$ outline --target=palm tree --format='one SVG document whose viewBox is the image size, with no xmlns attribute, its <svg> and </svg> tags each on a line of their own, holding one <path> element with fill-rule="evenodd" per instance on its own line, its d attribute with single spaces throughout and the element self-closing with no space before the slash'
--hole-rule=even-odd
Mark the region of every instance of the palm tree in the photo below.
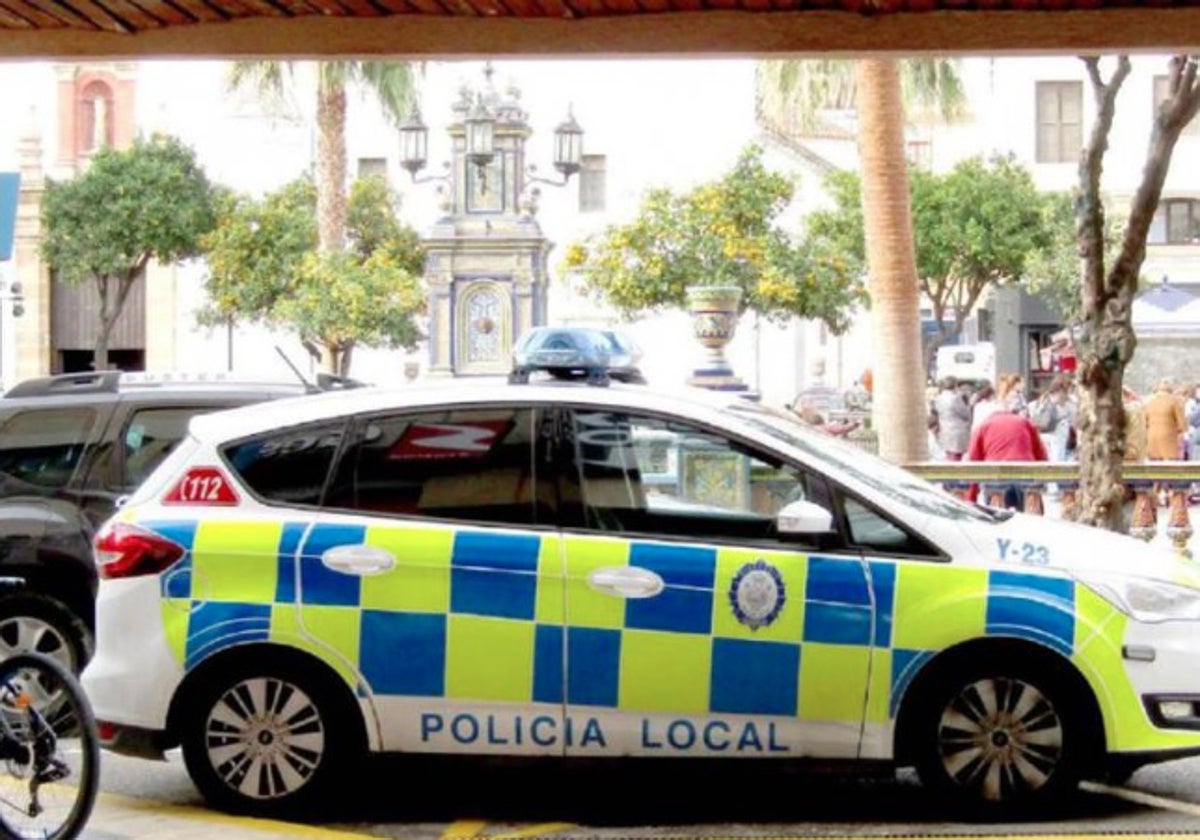
<svg viewBox="0 0 1200 840">
<path fill-rule="evenodd" d="M 944 118 L 958 117 L 965 100 L 954 64 L 947 60 L 896 61 L 889 59 L 865 59 L 856 61 L 768 61 L 760 64 L 759 113 L 787 116 L 790 130 L 802 132 L 814 126 L 821 108 L 857 108 L 865 241 L 876 353 L 873 367 L 875 416 L 888 421 L 875 423 L 881 456 L 900 464 L 927 458 L 926 414 L 919 312 L 919 287 L 913 242 L 904 137 L 906 102 L 933 108 Z"/>
</svg>

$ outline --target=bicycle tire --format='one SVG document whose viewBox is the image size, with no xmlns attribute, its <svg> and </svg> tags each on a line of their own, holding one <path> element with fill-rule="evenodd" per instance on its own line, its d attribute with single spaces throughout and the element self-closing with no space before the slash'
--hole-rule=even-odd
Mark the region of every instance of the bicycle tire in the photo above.
<svg viewBox="0 0 1200 840">
<path fill-rule="evenodd" d="M 81 835 L 92 812 L 98 790 L 100 753 L 97 728 L 92 708 L 77 678 L 59 662 L 39 653 L 22 653 L 0 661 L 0 837 L 16 840 L 73 840 Z M 40 722 L 44 722 L 43 737 L 38 739 Z M 5 690 L 11 685 L 15 693 Z"/>
</svg>

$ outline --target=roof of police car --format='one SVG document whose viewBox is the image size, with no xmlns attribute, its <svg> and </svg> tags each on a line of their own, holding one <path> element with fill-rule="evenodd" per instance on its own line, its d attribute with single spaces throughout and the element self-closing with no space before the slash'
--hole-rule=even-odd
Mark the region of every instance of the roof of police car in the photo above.
<svg viewBox="0 0 1200 840">
<path fill-rule="evenodd" d="M 193 435 L 205 440 L 225 440 L 352 414 L 416 408 L 467 408 L 526 402 L 548 404 L 593 404 L 605 406 L 633 406 L 653 410 L 706 414 L 740 401 L 737 395 L 684 386 L 674 388 L 616 383 L 601 387 L 580 382 L 547 381 L 528 384 L 506 384 L 502 382 L 449 379 L 433 383 L 397 386 L 370 386 L 274 400 L 197 416 L 190 422 Z"/>
</svg>

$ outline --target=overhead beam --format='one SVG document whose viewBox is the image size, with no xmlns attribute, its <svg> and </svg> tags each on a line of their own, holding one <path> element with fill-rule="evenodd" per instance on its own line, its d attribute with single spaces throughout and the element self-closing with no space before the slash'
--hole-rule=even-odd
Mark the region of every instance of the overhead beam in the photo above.
<svg viewBox="0 0 1200 840">
<path fill-rule="evenodd" d="M 569 20 L 525 17 L 456 17 L 407 14 L 367 19 L 340 17 L 253 18 L 219 23 L 176 25 L 134 34 L 68 29 L 0 31 L 0 58 L 47 59 L 139 59 L 151 57 L 226 58 L 334 58 L 372 55 L 419 59 L 576 57 L 580 58 L 811 55 L 855 57 L 867 54 L 1033 54 L 1200 51 L 1200 7 L 1155 8 L 1070 11 L 1017 11 L 901 12 L 871 16 L 833 11 L 771 12 L 701 11 L 632 14 Z"/>
</svg>

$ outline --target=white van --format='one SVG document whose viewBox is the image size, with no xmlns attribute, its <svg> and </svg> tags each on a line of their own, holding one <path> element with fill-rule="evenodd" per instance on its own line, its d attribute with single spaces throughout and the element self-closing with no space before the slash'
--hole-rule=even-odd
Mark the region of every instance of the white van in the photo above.
<svg viewBox="0 0 1200 840">
<path fill-rule="evenodd" d="M 995 345 L 991 342 L 948 345 L 939 348 L 936 355 L 935 370 L 935 378 L 938 382 L 948 376 L 952 376 L 959 380 L 969 380 L 994 382 L 996 374 Z"/>
</svg>

